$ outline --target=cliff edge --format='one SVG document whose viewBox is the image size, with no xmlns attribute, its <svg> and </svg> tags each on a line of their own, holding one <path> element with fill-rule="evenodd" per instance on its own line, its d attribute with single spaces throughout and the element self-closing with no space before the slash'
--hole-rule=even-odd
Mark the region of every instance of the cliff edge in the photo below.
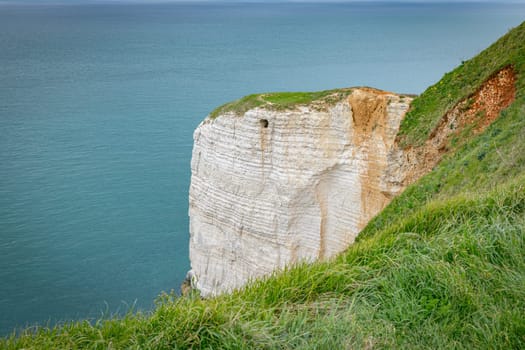
<svg viewBox="0 0 525 350">
<path fill-rule="evenodd" d="M 275 269 L 299 262 L 331 257 L 347 248 L 371 217 L 375 215 L 403 188 L 400 184 L 399 171 L 391 169 L 389 159 L 400 123 L 409 106 L 411 98 L 369 88 L 354 88 L 328 94 L 321 100 L 280 108 L 271 105 L 249 109 L 240 116 L 232 111 L 205 120 L 195 131 L 190 192 L 190 256 L 192 269 L 199 278 L 198 288 L 204 296 L 212 295 L 242 286 L 250 279 L 271 273 Z"/>
<path fill-rule="evenodd" d="M 408 185 L 430 171 L 447 151 L 451 136 L 457 136 L 468 125 L 475 125 L 474 132 L 480 132 L 494 120 L 496 116 L 515 99 L 515 75 L 512 67 L 505 67 L 489 78 L 474 94 L 456 104 L 441 120 L 425 143 L 415 147 L 402 148 L 397 137 L 401 122 L 410 107 L 411 97 L 370 88 L 353 88 L 314 93 L 252 95 L 220 108 L 201 123 L 194 133 L 189 213 L 190 219 L 190 256 L 192 271 L 198 279 L 197 286 L 203 296 L 211 296 L 243 286 L 247 281 L 299 262 L 327 259 L 341 252 L 353 243 L 360 230 Z"/>
</svg>

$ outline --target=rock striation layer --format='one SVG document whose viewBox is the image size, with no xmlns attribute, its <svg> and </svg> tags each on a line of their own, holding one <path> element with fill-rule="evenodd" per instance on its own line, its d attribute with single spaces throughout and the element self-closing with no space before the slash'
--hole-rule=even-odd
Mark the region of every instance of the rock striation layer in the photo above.
<svg viewBox="0 0 525 350">
<path fill-rule="evenodd" d="M 394 148 L 399 125 L 409 106 L 411 98 L 369 88 L 355 88 L 337 100 L 326 103 L 312 103 L 277 110 L 270 105 L 249 109 L 241 117 L 230 111 L 217 117 L 204 120 L 195 131 L 191 168 L 192 172 L 190 191 L 190 257 L 192 269 L 198 279 L 197 286 L 203 296 L 214 295 L 240 287 L 250 279 L 268 274 L 275 270 L 298 262 L 329 258 L 347 248 L 367 222 L 404 188 L 403 181 L 405 175 L 399 165 L 399 154 Z"/>
</svg>

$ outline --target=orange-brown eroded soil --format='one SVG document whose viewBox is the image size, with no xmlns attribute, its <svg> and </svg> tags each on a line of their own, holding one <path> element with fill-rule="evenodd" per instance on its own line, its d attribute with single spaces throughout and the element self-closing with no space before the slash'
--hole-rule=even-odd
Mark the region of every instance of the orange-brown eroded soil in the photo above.
<svg viewBox="0 0 525 350">
<path fill-rule="evenodd" d="M 464 133 L 469 127 L 471 135 L 481 133 L 499 116 L 501 111 L 508 107 L 515 100 L 516 92 L 516 76 L 513 67 L 509 66 L 501 70 L 484 82 L 480 88 L 468 98 L 460 102 L 443 116 L 439 123 L 423 146 L 411 148 L 405 150 L 407 163 L 409 170 L 404 181 L 405 186 L 414 182 L 422 176 L 432 170 L 451 146 L 450 142 L 453 137 L 469 136 Z M 458 145 L 462 143 L 459 139 Z"/>
</svg>

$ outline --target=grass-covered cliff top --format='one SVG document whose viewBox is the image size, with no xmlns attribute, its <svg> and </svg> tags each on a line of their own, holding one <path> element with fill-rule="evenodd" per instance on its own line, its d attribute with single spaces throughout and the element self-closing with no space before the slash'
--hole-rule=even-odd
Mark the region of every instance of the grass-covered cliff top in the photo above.
<svg viewBox="0 0 525 350">
<path fill-rule="evenodd" d="M 354 88 L 343 88 L 311 92 L 277 92 L 254 94 L 248 95 L 220 106 L 210 113 L 209 116 L 212 120 L 222 114 L 233 113 L 236 115 L 241 116 L 249 110 L 259 107 L 271 110 L 281 110 L 292 109 L 298 106 L 308 106 L 321 109 L 334 104 L 349 96 Z M 412 94 L 399 95 L 402 96 L 416 97 Z M 367 87 L 358 87 L 363 88 L 372 89 Z"/>
<path fill-rule="evenodd" d="M 411 186 L 368 225 L 353 246 L 332 261 L 296 266 L 264 280 L 256 281 L 240 291 L 208 300 L 202 300 L 196 296 L 178 299 L 171 295 L 159 296 L 157 308 L 151 314 L 131 313 L 125 317 L 88 322 L 74 322 L 57 328 L 33 330 L 0 341 L 0 348 L 53 349 L 89 348 L 94 349 L 181 349 L 192 348 L 215 349 L 386 349 L 525 349 L 525 52 L 525 22 L 475 58 L 464 63 L 416 99 L 401 129 L 401 140 L 408 146 L 423 143 L 445 112 L 474 92 L 486 79 L 503 67 L 512 65 L 517 75 L 517 92 L 515 101 L 481 135 L 465 134 L 465 138 L 433 171 Z"/>
<path fill-rule="evenodd" d="M 292 108 L 299 105 L 307 105 L 316 102 L 324 104 L 330 104 L 339 101 L 353 91 L 349 88 L 336 89 L 314 92 L 279 92 L 255 94 L 249 95 L 223 105 L 212 111 L 209 116 L 213 119 L 222 114 L 231 113 L 242 115 L 249 110 L 258 107 L 263 107 L 274 110 L 280 110 Z"/>
</svg>

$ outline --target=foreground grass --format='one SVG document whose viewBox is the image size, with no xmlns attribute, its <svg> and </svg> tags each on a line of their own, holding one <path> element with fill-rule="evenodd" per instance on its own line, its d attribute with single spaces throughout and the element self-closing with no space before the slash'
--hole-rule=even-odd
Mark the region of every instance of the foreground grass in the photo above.
<svg viewBox="0 0 525 350">
<path fill-rule="evenodd" d="M 525 349 L 525 159 L 525 26 L 524 23 L 480 55 L 448 75 L 439 83 L 414 101 L 414 108 L 402 127 L 402 136 L 408 145 L 416 145 L 425 138 L 438 116 L 477 88 L 489 76 L 503 66 L 512 63 L 518 75 L 518 91 L 516 100 L 483 134 L 476 137 L 469 135 L 432 172 L 410 187 L 369 224 L 360 235 L 358 241 L 343 254 L 329 262 L 299 265 L 248 285 L 244 290 L 204 301 L 196 296 L 179 299 L 172 295 L 159 296 L 157 307 L 151 314 L 131 313 L 122 318 L 100 320 L 95 323 L 73 322 L 60 327 L 29 329 L 0 341 L 0 348 L 11 349 L 180 349 L 193 348 L 216 349 L 337 349 L 341 348 L 450 349 Z M 240 104 L 271 103 L 282 106 L 325 97 L 292 93 L 275 95 L 259 100 L 260 95 L 249 96 Z"/>
<path fill-rule="evenodd" d="M 525 206 L 525 176 L 485 194 L 465 194 L 427 204 L 368 239 L 357 243 L 344 254 L 330 262 L 298 266 L 248 286 L 245 290 L 204 301 L 196 297 L 178 299 L 168 294 L 159 298 L 157 308 L 151 315 L 131 314 L 121 319 L 102 320 L 93 325 L 87 322 L 70 323 L 60 328 L 27 331 L 19 337 L 12 337 L 1 342 L 1 347 L 6 349 L 25 348 L 31 349 L 78 348 L 106 349 L 111 348 L 199 348 L 222 349 L 262 348 L 275 349 L 298 348 L 486 348 L 516 349 L 525 347 Z"/>
</svg>

